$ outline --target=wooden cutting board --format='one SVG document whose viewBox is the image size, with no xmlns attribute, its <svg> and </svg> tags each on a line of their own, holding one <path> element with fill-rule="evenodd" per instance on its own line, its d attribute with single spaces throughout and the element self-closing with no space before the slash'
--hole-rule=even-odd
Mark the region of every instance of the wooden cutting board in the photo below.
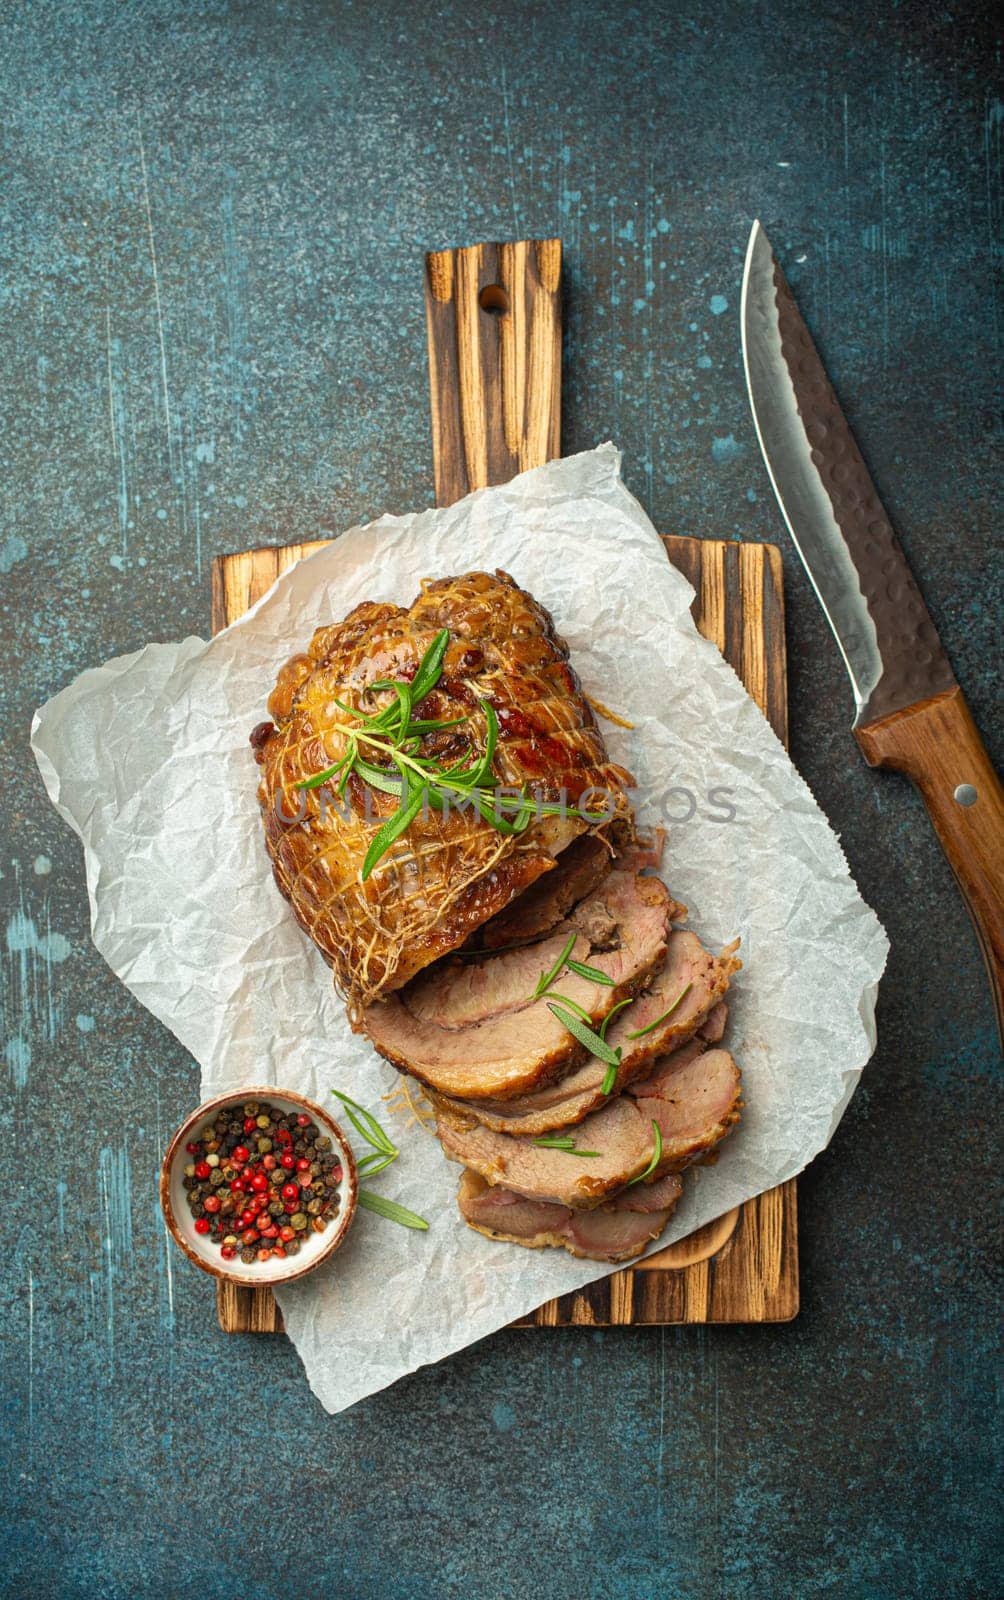
<svg viewBox="0 0 1004 1600">
<path fill-rule="evenodd" d="M 446 505 L 474 489 L 501 482 L 560 453 L 561 241 L 544 239 L 437 252 L 426 258 L 426 297 L 437 504 Z M 573 1294 L 550 1301 L 515 1326 L 607 1325 L 786 1321 L 796 1315 L 799 1305 L 796 1186 L 791 1180 L 629 1269 L 616 1272 Z M 775 546 L 665 537 L 668 556 L 695 586 L 694 616 L 700 631 L 717 644 L 782 739 L 787 741 L 786 671 L 781 557 Z M 280 548 L 264 548 L 217 558 L 213 566 L 213 633 L 243 615 L 283 572 L 325 541 Z M 221 1283 L 218 1287 L 218 1318 L 225 1332 L 282 1332 L 282 1316 L 269 1289 L 252 1290 Z"/>
</svg>

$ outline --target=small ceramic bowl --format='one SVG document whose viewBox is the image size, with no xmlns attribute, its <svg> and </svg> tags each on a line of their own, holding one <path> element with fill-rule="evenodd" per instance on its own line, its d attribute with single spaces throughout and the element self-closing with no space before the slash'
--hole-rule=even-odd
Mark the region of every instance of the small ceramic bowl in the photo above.
<svg viewBox="0 0 1004 1600">
<path fill-rule="evenodd" d="M 238 1092 L 219 1096 L 202 1104 L 176 1131 L 164 1157 L 160 1179 L 160 1199 L 167 1225 L 176 1242 L 194 1264 L 213 1276 L 247 1287 L 271 1286 L 293 1281 L 311 1272 L 336 1251 L 346 1237 L 357 1207 L 358 1177 L 352 1150 L 338 1123 L 321 1107 L 296 1093 L 267 1087 L 249 1087 Z M 207 1121 L 212 1121 L 221 1110 L 241 1107 L 249 1100 L 262 1101 L 294 1115 L 306 1112 L 331 1139 L 333 1152 L 338 1154 L 343 1173 L 339 1191 L 339 1209 L 323 1233 L 309 1232 L 303 1236 L 297 1255 L 245 1265 L 237 1254 L 232 1260 L 223 1259 L 219 1246 L 197 1232 L 185 1199 L 184 1167 L 192 1159 L 185 1150 Z"/>
</svg>

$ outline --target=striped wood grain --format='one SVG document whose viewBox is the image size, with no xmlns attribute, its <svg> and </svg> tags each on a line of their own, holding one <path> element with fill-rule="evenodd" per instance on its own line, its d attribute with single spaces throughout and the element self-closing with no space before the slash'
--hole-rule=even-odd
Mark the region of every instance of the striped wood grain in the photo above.
<svg viewBox="0 0 1004 1600">
<path fill-rule="evenodd" d="M 543 1326 L 786 1321 L 798 1310 L 796 1185 L 793 1181 L 763 1195 L 633 1268 L 612 1274 L 574 1294 L 552 1300 L 517 1326 Z M 695 587 L 694 614 L 701 631 L 718 645 L 783 740 L 787 734 L 783 599 L 780 553 L 775 547 L 669 537 L 664 540 L 671 559 Z M 322 542 L 218 558 L 213 573 L 213 632 L 242 615 L 295 560 L 321 547 Z M 221 1326 L 229 1332 L 281 1332 L 281 1315 L 270 1291 L 218 1286 L 218 1312 Z M 443 1220 L 459 1227 L 459 1218 Z"/>
<path fill-rule="evenodd" d="M 426 308 L 436 497 L 438 505 L 448 505 L 475 489 L 506 482 L 520 471 L 543 464 L 560 453 L 561 241 L 556 239 L 481 244 L 431 253 L 426 258 Z"/>
</svg>

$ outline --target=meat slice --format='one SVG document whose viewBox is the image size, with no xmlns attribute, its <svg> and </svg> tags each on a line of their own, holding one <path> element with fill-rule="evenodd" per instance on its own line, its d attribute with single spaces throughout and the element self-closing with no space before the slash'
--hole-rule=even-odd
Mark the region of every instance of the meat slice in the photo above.
<svg viewBox="0 0 1004 1600">
<path fill-rule="evenodd" d="M 548 1000 L 532 998 L 537 978 L 557 959 L 568 938 L 557 934 L 543 944 L 468 962 L 455 960 L 363 1012 L 362 1026 L 378 1051 L 401 1070 L 409 1072 L 438 1093 L 460 1099 L 504 1099 L 531 1091 L 576 1066 L 588 1054 L 550 1010 Z M 619 999 L 637 992 L 666 951 L 668 920 L 676 909 L 660 880 L 617 869 L 609 873 L 594 897 L 616 924 L 615 946 L 597 954 L 584 935 L 573 945 L 573 959 L 584 959 L 612 980 L 610 987 L 567 971 L 552 985 L 555 992 L 578 1003 L 597 1026 Z"/>
<path fill-rule="evenodd" d="M 576 1212 L 558 1205 L 529 1201 L 502 1187 L 489 1187 L 483 1178 L 468 1170 L 463 1174 L 458 1193 L 459 1211 L 469 1226 L 491 1238 L 530 1247 L 561 1246 L 580 1257 L 611 1262 L 625 1261 L 639 1255 L 650 1241 L 661 1234 L 674 1210 L 683 1184 L 675 1173 L 656 1185 L 640 1186 L 625 1193 L 631 1197 L 644 1188 L 659 1204 L 643 1208 L 620 1197 L 589 1212 Z"/>
<path fill-rule="evenodd" d="M 556 860 L 555 865 L 479 931 L 475 942 L 480 949 L 492 950 L 538 940 L 555 928 L 573 906 L 590 894 L 600 882 L 610 866 L 610 853 L 604 842 L 594 834 L 584 834 L 570 844 Z"/>
<path fill-rule="evenodd" d="M 529 1199 L 550 1201 L 575 1209 L 589 1209 L 599 1204 L 645 1172 L 655 1151 L 651 1116 L 643 1115 L 634 1101 L 624 1095 L 593 1114 L 579 1126 L 577 1142 L 581 1149 L 598 1153 L 589 1157 L 537 1145 L 528 1137 L 514 1137 L 485 1128 L 480 1122 L 440 1114 L 437 1119 L 437 1132 L 446 1155 L 477 1171 L 491 1184 L 500 1184 Z"/>
<path fill-rule="evenodd" d="M 731 947 L 719 956 L 709 955 L 692 932 L 674 931 L 669 937 L 666 956 L 650 987 L 612 1021 L 606 1037 L 612 1048 L 622 1050 L 621 1063 L 609 1095 L 618 1094 L 645 1072 L 653 1061 L 675 1049 L 698 1032 L 711 1043 L 722 1037 L 727 1010 L 720 998 L 740 964 Z M 489 1100 L 471 1100 L 465 1105 L 484 1125 L 504 1132 L 535 1135 L 574 1125 L 610 1098 L 602 1092 L 608 1065 L 592 1056 L 565 1076 L 533 1092 L 500 1102 Z M 665 1015 L 665 1020 L 640 1039 L 631 1040 L 630 1034 L 646 1028 Z"/>
<path fill-rule="evenodd" d="M 682 1191 L 682 1178 L 678 1172 L 672 1171 L 651 1182 L 637 1184 L 625 1189 L 608 1204 L 622 1210 L 645 1213 L 664 1209 L 675 1204 Z"/>
<path fill-rule="evenodd" d="M 563 931 L 539 943 L 477 960 L 455 960 L 445 962 L 411 983 L 400 998 L 413 1017 L 423 1022 L 433 1022 L 445 1030 L 465 1029 L 496 1016 L 520 1011 L 529 1004 L 541 974 L 550 970 L 560 958 L 567 944 L 567 935 Z M 591 953 L 589 941 L 580 934 L 571 952 L 572 959 L 589 961 Z"/>
<path fill-rule="evenodd" d="M 702 1024 L 700 1030 L 701 1037 L 709 1043 L 719 1043 L 724 1035 L 728 1015 L 728 1006 L 723 1002 L 719 1002 L 709 1014 Z"/>
<path fill-rule="evenodd" d="M 693 1041 L 661 1064 L 650 1078 L 586 1117 L 575 1129 L 576 1147 L 599 1154 L 588 1156 L 540 1145 L 531 1136 L 515 1136 L 489 1129 L 473 1117 L 439 1111 L 436 1130 L 447 1155 L 478 1172 L 489 1184 L 502 1185 L 531 1200 L 551 1201 L 576 1209 L 591 1209 L 645 1173 L 655 1152 L 654 1122 L 659 1126 L 662 1144 L 660 1161 L 652 1174 L 653 1180 L 707 1155 L 737 1123 L 741 1106 L 739 1072 L 729 1052 L 719 1049 L 703 1050 L 700 1041 Z"/>
<path fill-rule="evenodd" d="M 663 1164 L 678 1167 L 689 1164 L 707 1155 L 724 1138 L 739 1119 L 741 1107 L 740 1075 L 732 1056 L 723 1049 L 713 1049 L 687 1058 L 688 1052 L 682 1051 L 666 1059 L 649 1079 L 633 1086 L 631 1093 L 639 1107 L 659 1123 L 663 1144 Z"/>
</svg>

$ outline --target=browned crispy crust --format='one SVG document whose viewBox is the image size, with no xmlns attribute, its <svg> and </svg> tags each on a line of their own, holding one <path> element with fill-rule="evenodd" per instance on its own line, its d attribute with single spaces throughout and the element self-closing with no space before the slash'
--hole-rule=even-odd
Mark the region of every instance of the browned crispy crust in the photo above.
<svg viewBox="0 0 1004 1600">
<path fill-rule="evenodd" d="M 363 883 L 360 870 L 374 832 L 397 805 L 393 796 L 377 793 L 352 777 L 340 809 L 319 791 L 296 790 L 295 784 L 333 765 L 345 752 L 344 715 L 333 701 L 371 711 L 385 704 L 386 692 L 369 693 L 367 685 L 385 678 L 409 679 L 441 627 L 451 632 L 440 683 L 422 705 L 428 718 L 468 717 L 463 727 L 427 735 L 425 749 L 449 765 L 483 752 L 487 726 L 479 701 L 491 703 L 501 726 L 494 767 L 497 784 L 531 789 L 543 799 L 576 801 L 591 787 L 617 796 L 618 826 L 631 829 L 631 811 L 622 791 L 632 783 L 629 773 L 608 761 L 603 741 L 549 613 L 504 573 L 474 573 L 428 582 L 410 608 L 364 602 L 342 622 L 317 630 L 306 651 L 282 667 L 268 702 L 269 720 L 250 736 L 261 771 L 259 794 L 266 844 L 276 880 L 298 920 L 331 966 L 353 1014 L 465 940 L 552 866 L 555 854 L 586 826 L 578 819 L 544 818 L 516 837 L 501 834 L 474 812 L 421 813 Z"/>
</svg>

